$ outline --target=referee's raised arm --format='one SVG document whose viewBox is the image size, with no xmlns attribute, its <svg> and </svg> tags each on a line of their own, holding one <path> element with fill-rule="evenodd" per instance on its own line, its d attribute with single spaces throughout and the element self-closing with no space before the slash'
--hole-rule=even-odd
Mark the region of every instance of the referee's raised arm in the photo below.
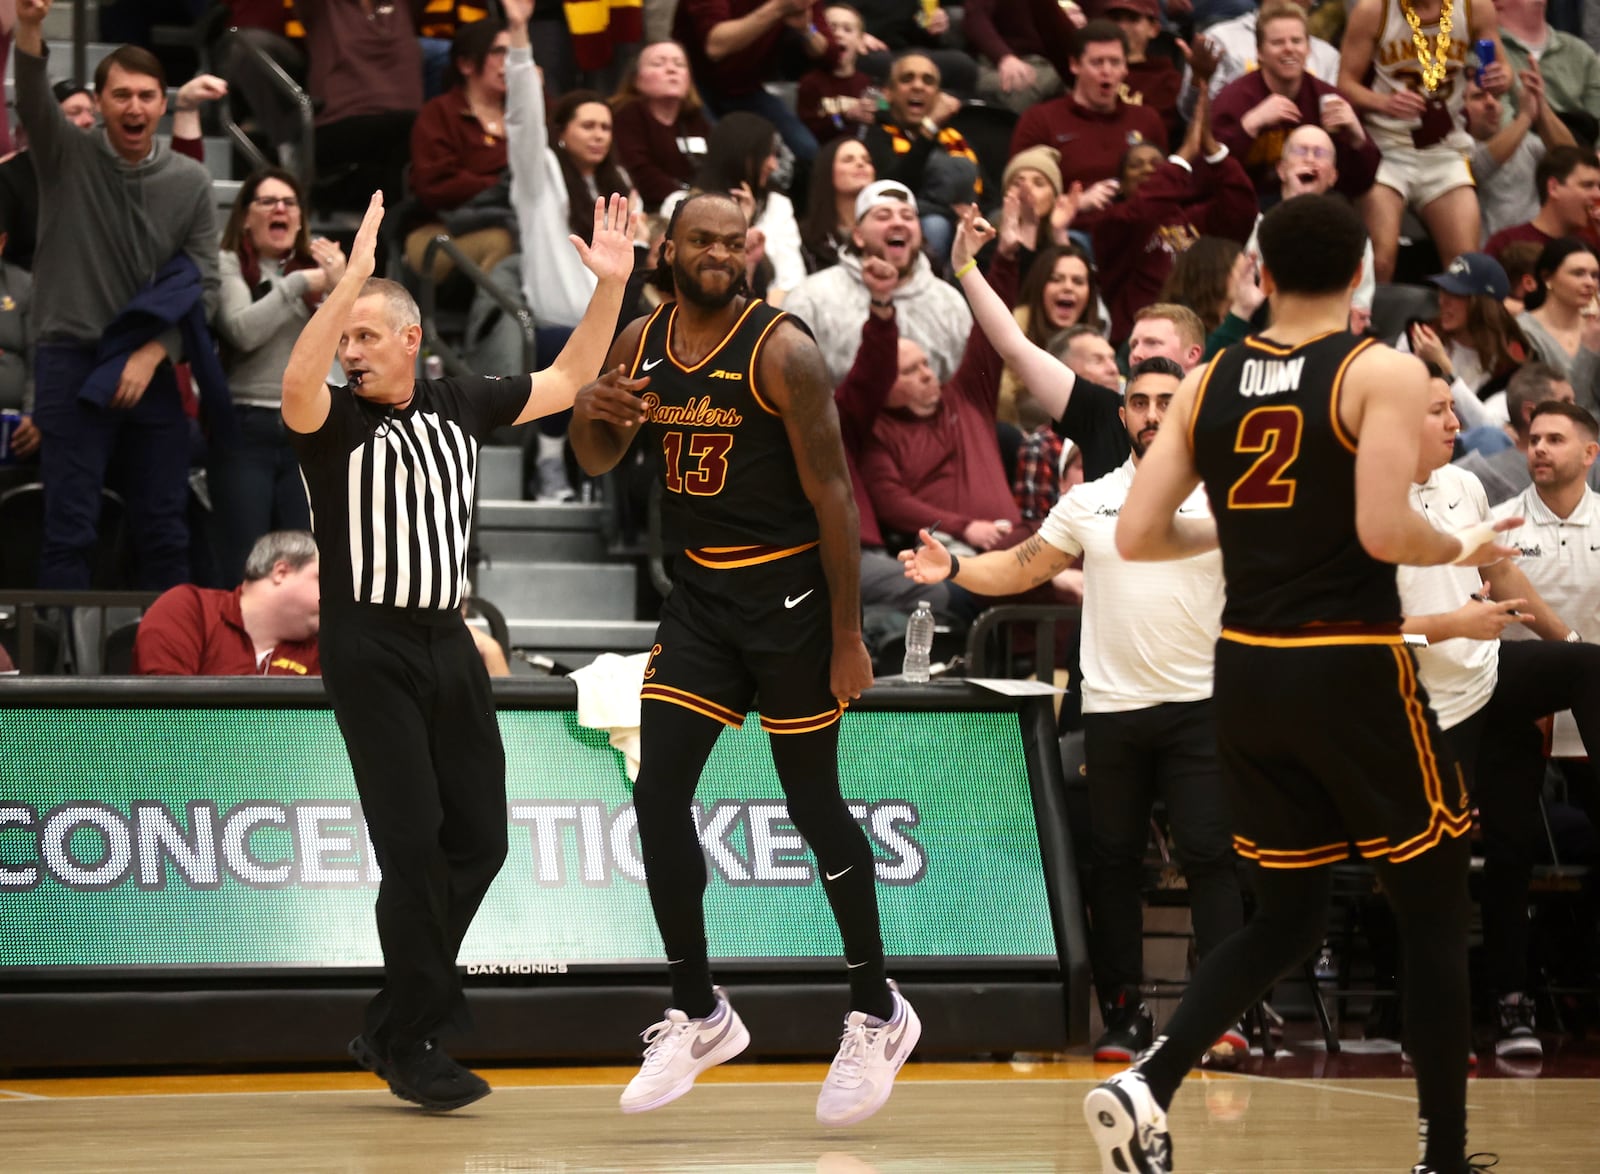
<svg viewBox="0 0 1600 1174">
<path fill-rule="evenodd" d="M 376 238 L 384 215 L 382 192 L 374 192 L 353 244 L 344 275 L 324 299 L 298 337 L 285 370 L 282 383 L 282 417 L 292 431 L 309 434 L 320 430 L 328 415 L 330 401 L 326 381 L 347 317 L 367 280 L 374 274 Z"/>
<path fill-rule="evenodd" d="M 586 267 L 596 276 L 598 283 L 584 314 L 551 366 L 533 375 L 529 397 L 515 423 L 520 424 L 572 407 L 578 390 L 598 376 L 611 344 L 626 285 L 634 264 L 632 217 L 626 197 L 613 193 L 609 199 L 596 198 L 592 242 L 587 244 L 575 234 L 568 237 Z"/>
</svg>

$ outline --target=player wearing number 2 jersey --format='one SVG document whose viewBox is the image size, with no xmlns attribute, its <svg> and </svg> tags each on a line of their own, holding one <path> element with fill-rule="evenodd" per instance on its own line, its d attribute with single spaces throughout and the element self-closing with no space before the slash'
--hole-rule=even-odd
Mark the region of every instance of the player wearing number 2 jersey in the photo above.
<svg viewBox="0 0 1600 1174">
<path fill-rule="evenodd" d="M 1407 505 L 1429 391 L 1421 362 L 1344 333 L 1366 235 L 1356 214 L 1336 198 L 1304 195 L 1280 204 L 1261 223 L 1262 284 L 1272 302 L 1273 326 L 1186 377 L 1119 517 L 1118 551 L 1135 560 L 1185 557 L 1216 542 L 1222 551 L 1226 598 L 1214 669 L 1219 755 L 1233 810 L 1238 852 L 1259 864 L 1256 912 L 1248 925 L 1205 957 L 1163 1037 L 1134 1066 L 1090 1092 L 1084 1110 L 1108 1171 L 1168 1172 L 1172 1167 L 1165 1112 L 1183 1077 L 1217 1036 L 1320 943 L 1325 933 L 1331 864 L 1353 855 L 1373 859 L 1399 922 L 1403 943 L 1408 1046 L 1417 1073 L 1423 1152 L 1417 1171 L 1465 1172 L 1465 1078 L 1469 1045 L 1465 795 L 1401 637 L 1395 564 L 1486 563 L 1506 554 L 1486 524 L 1454 536 L 1438 533 Z M 1174 512 L 1199 481 L 1204 483 L 1216 521 L 1212 530 Z"/>
<path fill-rule="evenodd" d="M 920 1033 L 918 1016 L 885 975 L 871 848 L 838 790 L 837 754 L 841 709 L 872 683 L 871 665 L 860 634 L 858 520 L 827 371 L 814 340 L 799 321 L 743 295 L 745 221 L 735 201 L 709 193 L 688 198 L 677 209 L 662 251 L 679 299 L 623 330 L 607 363 L 613 369 L 578 395 L 571 432 L 575 452 L 590 474 L 613 467 L 640 429 L 662 472 L 662 534 L 679 558 L 641 690 L 641 769 L 633 794 L 649 894 L 667 954 L 674 1000 L 664 1019 L 646 1031 L 644 1065 L 621 1096 L 625 1113 L 655 1109 L 688 1092 L 698 1073 L 743 1051 L 750 1036 L 723 991 L 712 986 L 703 913 L 705 861 L 689 804 L 721 728 L 741 725 L 753 701 L 768 733 L 790 820 L 809 844 L 844 943 L 852 1001 L 840 1046 L 817 1103 L 817 1119 L 828 1125 L 851 1125 L 879 1109 Z"/>
</svg>

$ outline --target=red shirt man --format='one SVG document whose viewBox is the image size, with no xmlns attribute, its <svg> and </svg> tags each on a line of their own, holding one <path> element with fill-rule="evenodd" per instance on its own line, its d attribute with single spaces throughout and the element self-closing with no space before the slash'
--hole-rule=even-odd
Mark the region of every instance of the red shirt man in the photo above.
<svg viewBox="0 0 1600 1174">
<path fill-rule="evenodd" d="M 182 585 L 162 594 L 142 617 L 135 642 L 133 663 L 135 674 L 215 676 L 236 675 L 320 675 L 317 635 L 319 620 L 319 565 L 314 538 L 301 530 L 268 533 L 254 545 L 246 562 L 244 582 L 233 592 Z"/>
</svg>

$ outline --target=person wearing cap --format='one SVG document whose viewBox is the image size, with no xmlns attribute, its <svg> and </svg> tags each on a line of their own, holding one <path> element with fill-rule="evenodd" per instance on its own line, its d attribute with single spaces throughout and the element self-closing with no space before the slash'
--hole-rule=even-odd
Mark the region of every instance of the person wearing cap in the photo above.
<svg viewBox="0 0 1600 1174">
<path fill-rule="evenodd" d="M 973 320 L 959 291 L 937 277 L 922 247 L 923 241 L 916 197 L 904 184 L 879 179 L 861 190 L 856 201 L 856 227 L 836 264 L 805 277 L 790 293 L 783 307 L 811 327 L 836 387 L 853 363 L 860 333 L 874 299 L 861 278 L 862 259 L 869 256 L 885 258 L 902 275 L 892 295 L 901 336 L 923 347 L 941 383 L 954 373 Z"/>
<path fill-rule="evenodd" d="M 1484 238 L 1489 242 L 1503 229 L 1526 224 L 1540 213 L 1544 194 L 1535 177 L 1538 165 L 1552 149 L 1576 145 L 1572 133 L 1544 99 L 1544 83 L 1536 63 L 1519 75 L 1521 94 L 1515 115 L 1508 119 L 1500 99 L 1474 82 L 1468 83 L 1464 109 L 1468 131 L 1474 141 L 1471 164 L 1478 195 Z M 1505 265 L 1502 245 L 1490 252 Z"/>
<path fill-rule="evenodd" d="M 1216 139 L 1232 151 L 1248 172 L 1263 208 L 1280 198 L 1281 186 L 1278 170 L 1288 139 L 1297 127 L 1316 126 L 1328 131 L 1339 192 L 1355 200 L 1371 189 L 1380 161 L 1379 150 L 1364 130 L 1354 110 L 1329 81 L 1318 78 L 1308 69 L 1309 34 L 1305 10 L 1294 0 L 1267 0 L 1258 15 L 1259 65 L 1213 93 L 1211 118 Z"/>
<path fill-rule="evenodd" d="M 945 124 L 960 107 L 959 101 L 941 91 L 939 69 L 930 57 L 914 49 L 894 58 L 883 90 L 888 107 L 878 112 L 874 123 L 866 128 L 861 137 L 871 156 L 877 177 L 907 186 L 917 198 L 924 242 L 930 255 L 942 266 L 947 259 L 954 230 L 952 205 L 974 202 L 983 193 L 976 154 L 957 128 Z"/>
<path fill-rule="evenodd" d="M 1454 259 L 1445 271 L 1428 278 L 1438 290 L 1439 315 L 1433 322 L 1412 322 L 1395 342 L 1396 349 L 1412 352 L 1441 369 L 1452 384 L 1455 412 L 1466 430 L 1506 423 L 1504 414 L 1482 403 L 1490 394 L 1500 391 L 1529 354 L 1528 339 L 1501 303 L 1509 291 L 1507 275 L 1497 261 L 1483 253 L 1466 253 Z"/>
<path fill-rule="evenodd" d="M 1117 345 L 1129 336 L 1136 312 L 1157 300 L 1178 256 L 1202 236 L 1215 236 L 1244 243 L 1252 233 L 1258 214 L 1254 187 L 1240 163 L 1213 136 L 1207 112 L 1209 97 L 1203 94 L 1178 152 L 1161 163 L 1148 146 L 1131 147 L 1124 160 L 1118 196 L 1094 224 L 1093 241 L 1102 288 L 1111 314 L 1110 340 Z"/>
<path fill-rule="evenodd" d="M 1494 233 L 1485 244 L 1484 251 L 1496 259 L 1507 245 L 1521 241 L 1531 241 L 1544 247 L 1563 237 L 1577 238 L 1592 246 L 1600 245 L 1596 208 L 1600 203 L 1600 159 L 1593 150 L 1569 144 L 1551 148 L 1534 168 L 1533 187 L 1540 201 L 1538 213 L 1528 222 L 1504 228 Z"/>
<path fill-rule="evenodd" d="M 1161 115 L 1170 142 L 1182 137 L 1184 120 L 1178 109 L 1178 100 L 1182 78 L 1171 58 L 1161 54 L 1149 55 L 1148 48 L 1161 31 L 1162 12 L 1158 0 L 1108 0 L 1101 13 L 1122 29 L 1128 44 L 1125 100 L 1153 109 Z"/>
<path fill-rule="evenodd" d="M 1123 94 L 1128 74 L 1128 39 L 1120 26 L 1107 19 L 1095 19 L 1076 30 L 1054 0 L 1030 0 L 1031 9 L 1059 71 L 1076 79 L 1071 90 L 1061 97 L 1037 104 L 1021 115 L 1011 141 L 1012 155 L 1036 145 L 1053 146 L 1061 153 L 1062 182 L 1069 189 L 1074 182 L 1082 183 L 1086 191 L 1073 227 L 1085 232 L 1092 231 L 1093 222 L 1109 200 L 1090 199 L 1096 183 L 1116 178 L 1121 157 L 1131 144 L 1151 142 L 1164 153 L 1169 149 L 1166 126 L 1157 110 L 1126 101 Z"/>
</svg>

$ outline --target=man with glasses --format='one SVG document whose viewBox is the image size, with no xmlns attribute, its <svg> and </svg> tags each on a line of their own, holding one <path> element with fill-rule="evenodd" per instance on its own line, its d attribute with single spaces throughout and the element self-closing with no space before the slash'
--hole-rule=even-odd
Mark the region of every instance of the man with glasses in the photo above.
<svg viewBox="0 0 1600 1174">
<path fill-rule="evenodd" d="M 1381 156 L 1350 105 L 1327 80 L 1313 76 L 1306 68 L 1311 43 L 1305 10 L 1292 0 L 1268 0 L 1262 6 L 1256 23 L 1259 68 L 1235 79 L 1216 93 L 1212 103 L 1213 134 L 1245 166 L 1264 208 L 1283 196 L 1279 169 L 1290 135 L 1300 126 L 1322 127 L 1334 152 L 1319 163 L 1337 176 L 1336 191 L 1356 199 L 1371 188 Z"/>
</svg>

